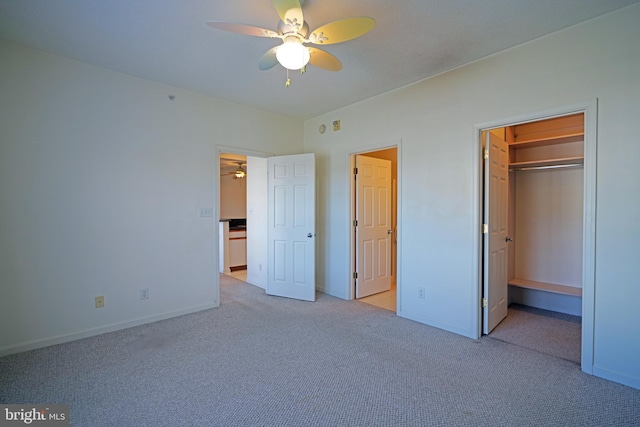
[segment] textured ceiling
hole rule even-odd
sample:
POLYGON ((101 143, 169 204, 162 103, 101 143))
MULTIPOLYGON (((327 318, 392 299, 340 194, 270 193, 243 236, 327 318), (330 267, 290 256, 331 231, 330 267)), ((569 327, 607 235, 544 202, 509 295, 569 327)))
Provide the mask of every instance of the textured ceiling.
POLYGON ((257 62, 265 52, 278 44, 278 40, 227 33, 204 25, 208 21, 225 21, 249 24, 275 30, 279 19, 270 0, 221 1, 217 0, 1 0, 0 5, 0 38, 125 73, 289 116, 306 119, 443 72, 544 35, 640 1, 632 0, 306 0, 302 11, 311 29, 340 18, 356 16, 370 16, 376 20, 376 27, 363 37, 323 48, 343 61, 343 69, 335 73, 308 66, 307 74, 291 73, 292 86, 285 88, 286 71, 279 65, 265 72, 258 69, 257 62))

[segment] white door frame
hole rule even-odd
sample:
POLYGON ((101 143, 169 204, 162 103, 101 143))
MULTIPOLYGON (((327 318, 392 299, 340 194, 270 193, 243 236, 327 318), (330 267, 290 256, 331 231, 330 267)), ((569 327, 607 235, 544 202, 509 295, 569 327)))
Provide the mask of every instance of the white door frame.
POLYGON ((274 155, 273 153, 257 151, 238 147, 219 145, 215 145, 214 178, 214 192, 213 197, 214 213, 213 218, 215 222, 213 225, 214 263, 215 271, 213 283, 214 299, 220 305, 220 284, 219 277, 220 265, 219 261, 220 257, 219 250, 219 235, 220 209, 219 205, 220 201, 220 155, 224 153, 236 154, 255 157, 266 158, 274 155))
POLYGON ((345 222, 349 236, 349 245, 348 260, 349 266, 348 271, 346 296, 349 301, 355 299, 355 289, 353 280, 354 268, 353 257, 356 245, 355 235, 352 222, 355 217, 355 196, 356 186, 353 176, 353 171, 355 167, 355 156, 382 150, 396 148, 397 152, 396 173, 396 184, 397 188, 396 193, 396 242, 396 291, 398 296, 396 310, 397 314, 401 312, 401 288, 402 284, 401 273, 401 241, 402 235, 401 216, 401 197, 402 193, 401 188, 402 179, 401 166, 401 138, 384 143, 359 148, 347 153, 348 158, 347 183, 347 191, 349 204, 348 215, 345 222))
POLYGON ((482 234, 481 230, 482 218, 482 148, 481 131, 496 128, 584 112, 584 191, 583 214, 582 313, 581 368, 586 373, 593 374, 595 291, 595 236, 596 214, 596 168, 597 146, 597 112, 598 102, 596 98, 590 101, 488 122, 475 125, 473 129, 472 164, 474 180, 474 225, 474 246, 476 265, 476 272, 478 280, 472 316, 475 322, 473 330, 477 331, 477 337, 481 336, 482 317, 481 300, 483 280, 482 269, 482 234))

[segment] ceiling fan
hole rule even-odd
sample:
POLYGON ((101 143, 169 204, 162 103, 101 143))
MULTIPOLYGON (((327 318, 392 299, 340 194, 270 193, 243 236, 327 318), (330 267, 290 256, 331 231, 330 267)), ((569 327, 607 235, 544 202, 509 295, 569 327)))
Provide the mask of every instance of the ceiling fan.
POLYGON ((241 179, 246 177, 247 175, 246 170, 243 168, 244 162, 235 162, 239 166, 233 171, 221 174, 221 176, 228 175, 232 175, 233 179, 241 179))
MULTIPOLYGON (((342 69, 342 64, 336 57, 318 48, 304 45, 308 43, 316 45, 326 45, 344 42, 362 36, 371 30, 375 25, 375 19, 368 17, 356 17, 346 18, 330 22, 310 32, 308 24, 304 20, 302 8, 304 0, 272 0, 275 9, 280 18, 276 31, 245 24, 222 22, 206 22, 211 27, 231 32, 258 37, 277 38, 282 40, 282 44, 271 49, 264 54, 258 64, 260 70, 267 70, 279 63, 288 70, 300 70, 304 73, 308 63, 320 68, 331 71, 338 71, 342 69)), ((286 87, 290 86, 290 81, 287 75, 286 87)))

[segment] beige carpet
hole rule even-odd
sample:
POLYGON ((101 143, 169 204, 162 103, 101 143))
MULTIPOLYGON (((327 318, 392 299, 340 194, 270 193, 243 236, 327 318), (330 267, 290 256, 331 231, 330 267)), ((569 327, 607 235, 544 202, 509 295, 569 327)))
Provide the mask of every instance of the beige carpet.
POLYGON ((381 426, 640 426, 640 391, 582 373, 575 363, 489 338, 472 340, 399 317, 387 310, 319 293, 315 303, 268 296, 260 289, 227 276, 221 276, 221 307, 56 346, 0 358, 0 403, 70 403, 71 426, 111 427, 168 426, 381 426))
POLYGON ((489 335, 490 338, 542 353, 562 358, 580 364, 581 354, 581 317, 514 304, 509 306, 507 318, 500 323, 489 335))

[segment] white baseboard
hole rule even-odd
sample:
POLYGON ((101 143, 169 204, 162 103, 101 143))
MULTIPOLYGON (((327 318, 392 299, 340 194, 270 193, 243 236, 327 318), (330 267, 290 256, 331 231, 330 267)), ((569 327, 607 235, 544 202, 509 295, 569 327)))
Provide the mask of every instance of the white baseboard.
POLYGON ((593 375, 602 378, 631 387, 636 389, 640 389, 640 378, 636 378, 613 371, 606 369, 600 368, 594 365, 593 370, 593 375))
POLYGON ((247 274, 246 282, 250 284, 258 287, 262 289, 266 289, 266 284, 262 279, 261 277, 255 275, 251 275, 247 274))
POLYGON ((475 339, 479 338, 471 330, 454 325, 449 324, 437 321, 435 319, 412 313, 405 311, 401 310, 396 313, 398 317, 400 317, 440 329, 460 335, 468 338, 475 339))
POLYGON ((156 315, 148 316, 88 329, 73 333, 55 336, 21 343, 7 346, 0 348, 0 357, 22 352, 64 343, 116 331, 171 318, 193 313, 217 307, 220 305, 215 303, 196 306, 174 311, 167 312, 156 315))

